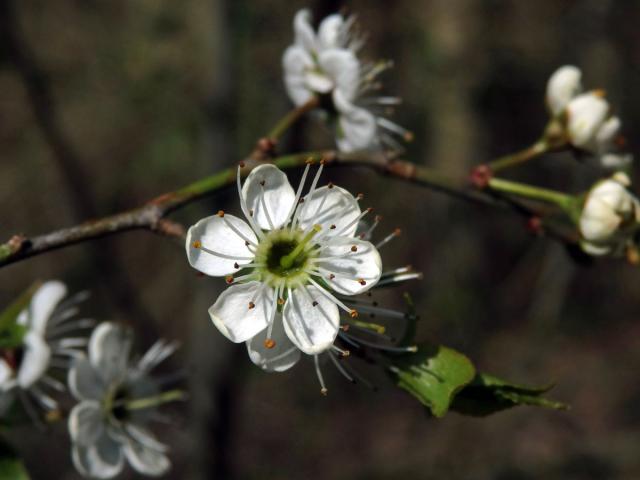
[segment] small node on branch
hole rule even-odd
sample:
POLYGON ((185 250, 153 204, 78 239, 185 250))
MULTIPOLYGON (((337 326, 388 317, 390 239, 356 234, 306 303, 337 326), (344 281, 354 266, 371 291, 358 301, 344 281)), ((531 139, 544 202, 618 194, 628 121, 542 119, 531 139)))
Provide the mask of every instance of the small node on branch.
POLYGON ((256 150, 263 156, 267 157, 271 157, 275 156, 276 152, 277 141, 274 139, 264 137, 259 139, 256 145, 256 150))
POLYGON ((489 166, 485 164, 479 165, 472 170, 470 177, 470 181, 472 185, 479 189, 484 189, 488 187, 489 182, 493 176, 493 172, 489 166))
POLYGON ((544 233, 542 217, 535 215, 530 217, 527 221, 526 226, 528 231, 533 234, 538 236, 544 233))

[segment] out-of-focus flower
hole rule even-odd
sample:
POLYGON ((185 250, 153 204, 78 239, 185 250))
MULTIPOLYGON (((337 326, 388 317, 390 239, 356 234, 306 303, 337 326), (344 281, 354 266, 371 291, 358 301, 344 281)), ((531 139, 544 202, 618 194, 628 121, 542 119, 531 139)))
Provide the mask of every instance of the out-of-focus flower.
POLYGON ((619 118, 611 114, 611 108, 602 90, 595 90, 583 93, 581 81, 581 71, 576 67, 567 65, 559 68, 550 78, 547 85, 547 103, 552 115, 560 121, 565 131, 566 141, 575 148, 598 157, 600 164, 606 168, 615 169, 625 168, 629 166, 633 159, 632 155, 620 152, 620 147, 623 142, 620 132, 621 122, 619 118))
POLYGON ((71 411, 68 422, 72 443, 72 456, 75 467, 84 476, 94 478, 111 478, 120 473, 124 466, 125 458, 135 470, 144 475, 157 476, 169 471, 170 462, 166 455, 168 447, 158 441, 145 425, 150 420, 154 418, 155 407, 166 402, 183 398, 183 392, 176 390, 162 392, 160 384, 151 377, 150 371, 176 350, 176 344, 158 340, 136 363, 130 360, 132 337, 130 329, 111 323, 101 323, 92 333, 88 349, 88 358, 79 358, 69 372, 68 381, 70 391, 80 401, 71 411))
POLYGON ((0 404, 4 408, 9 407, 17 394, 22 399, 28 412, 34 412, 31 403, 33 397, 40 408, 49 411, 58 410, 58 402, 48 393, 49 389, 59 392, 64 390, 64 384, 59 381, 49 372, 51 368, 68 368, 70 359, 82 354, 80 349, 86 346, 87 341, 85 337, 67 336, 75 331, 93 326, 95 322, 89 319, 80 319, 74 318, 78 311, 77 304, 86 298, 86 293, 81 293, 62 301, 67 294, 67 288, 61 281, 48 281, 41 285, 32 296, 28 305, 18 316, 15 323, 21 337, 21 342, 16 346, 3 346, 0 350, 0 404))
POLYGON ((579 229, 583 239, 581 246, 586 253, 593 255, 621 255, 632 240, 633 234, 637 231, 640 220, 640 203, 636 197, 629 192, 630 180, 626 174, 619 172, 608 179, 603 180, 595 184, 587 194, 579 220, 579 229))
POLYGON ((308 163, 297 191, 293 190, 285 174, 273 165, 262 165, 253 169, 242 186, 238 167, 237 182, 241 208, 248 222, 223 212, 201 220, 189 229, 186 244, 187 257, 193 267, 210 276, 226 276, 229 285, 209 310, 212 321, 225 336, 234 342, 246 342, 252 360, 267 370, 281 371, 293 366, 299 357, 298 349, 309 355, 316 355, 331 348, 339 330, 341 309, 354 318, 358 311, 347 306, 338 296, 352 296, 365 292, 377 283, 382 273, 380 256, 374 245, 355 236, 358 223, 371 209, 361 212, 357 199, 345 190, 332 184, 316 188, 323 167, 322 162, 307 194, 301 196, 310 167, 308 163))
POLYGON ((367 97, 368 93, 379 88, 376 76, 391 66, 390 62, 365 63, 356 56, 364 42, 354 29, 355 18, 334 14, 327 17, 321 22, 317 32, 311 27, 311 12, 305 8, 296 14, 293 21, 295 36, 294 43, 286 49, 283 58, 285 85, 292 101, 299 106, 307 102, 314 96, 321 97, 326 116, 335 124, 337 147, 344 152, 378 148, 385 146, 397 149, 403 148, 392 135, 400 135, 410 139, 410 132, 378 114, 381 108, 388 108, 399 103, 398 97, 367 97))
POLYGON ((561 67, 553 73, 548 82, 546 97, 548 106, 553 116, 561 115, 571 100, 582 91, 581 77, 582 77, 581 71, 576 66, 566 65, 561 67))

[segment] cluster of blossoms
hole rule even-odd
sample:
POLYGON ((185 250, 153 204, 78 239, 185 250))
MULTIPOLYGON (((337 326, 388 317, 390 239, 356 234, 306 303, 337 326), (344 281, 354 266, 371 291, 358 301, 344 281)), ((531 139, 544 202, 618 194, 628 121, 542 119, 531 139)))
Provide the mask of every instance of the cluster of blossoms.
POLYGON ((156 440, 145 424, 155 416, 154 406, 183 397, 181 391, 162 392, 160 383, 151 377, 150 371, 175 351, 176 344, 158 341, 136 362, 130 360, 132 337, 130 330, 106 321, 96 326, 93 319, 75 318, 78 311, 77 304, 87 296, 83 292, 64 300, 67 290, 65 285, 57 280, 43 283, 33 294, 26 307, 19 313, 13 325, 4 325, 4 330, 14 336, 17 328, 22 340, 9 348, 4 344, 0 350, 0 402, 3 416, 11 415, 14 402, 17 397, 36 423, 42 422, 33 402, 46 411, 48 420, 55 421, 61 414, 58 403, 52 396, 68 389, 79 402, 69 413, 68 427, 72 442, 72 460, 78 471, 84 476, 92 478, 112 478, 122 471, 125 457, 138 473, 155 476, 167 472, 171 464, 166 456, 167 447, 156 440), (85 335, 71 334, 89 328, 93 328, 90 338, 85 335))
POLYGON ((412 136, 407 130, 379 115, 379 109, 399 104, 398 97, 373 97, 367 95, 380 87, 375 78, 383 71, 390 67, 390 62, 364 63, 358 57, 358 53, 364 42, 355 29, 355 18, 334 14, 323 19, 316 33, 311 25, 311 12, 305 9, 296 14, 293 22, 295 37, 293 45, 287 48, 283 56, 284 75, 287 92, 295 105, 301 106, 317 95, 326 117, 334 123, 338 148, 345 152, 380 148, 384 146, 401 151, 403 146, 393 137, 398 134, 408 140, 412 136))
POLYGON ((632 162, 633 158, 631 154, 621 152, 620 147, 624 144, 624 140, 620 133, 621 125, 620 119, 611 113, 611 108, 602 90, 583 91, 581 70, 574 66, 566 65, 555 71, 548 81, 546 98, 548 107, 553 117, 559 121, 563 131, 563 140, 580 151, 597 156, 602 166, 613 169, 627 168, 632 162))
MULTIPOLYGON (((554 119, 562 128, 564 141, 579 151, 597 157, 601 166, 616 170, 629 168, 634 160, 632 155, 621 151, 625 139, 620 135, 621 123, 620 118, 612 114, 610 106, 602 90, 583 91, 581 70, 574 66, 566 65, 561 67, 550 77, 547 87, 547 104, 554 119)), ((620 255, 634 248, 634 235, 638 228, 640 213, 638 200, 628 189, 632 183, 628 175, 619 171, 610 177, 595 183, 585 196, 578 222, 582 250, 591 255, 620 255)))
MULTIPOLYGON (((186 242, 186 252, 190 264, 199 271, 211 276, 225 277, 229 286, 209 309, 210 317, 221 333, 234 342, 245 342, 252 362, 269 371, 285 371, 299 360, 301 352, 313 356, 322 388, 326 392, 318 364, 318 355, 327 351, 334 361, 334 355, 345 356, 347 352, 334 344, 339 335, 352 341, 341 322, 341 312, 348 319, 357 323, 358 311, 354 297, 364 293, 379 283, 397 281, 416 275, 402 269, 384 274, 378 249, 399 233, 394 232, 376 245, 366 240, 377 223, 360 234, 356 232, 360 222, 372 209, 361 211, 358 198, 332 183, 317 187, 323 167, 321 163, 306 195, 302 194, 310 168, 310 161, 305 168, 298 190, 294 191, 284 173, 271 164, 260 165, 250 172, 244 184, 240 183, 242 164, 237 171, 237 184, 241 207, 246 221, 222 211, 201 220, 189 229, 186 242)), ((376 308, 365 304, 363 308, 368 311, 376 308)))

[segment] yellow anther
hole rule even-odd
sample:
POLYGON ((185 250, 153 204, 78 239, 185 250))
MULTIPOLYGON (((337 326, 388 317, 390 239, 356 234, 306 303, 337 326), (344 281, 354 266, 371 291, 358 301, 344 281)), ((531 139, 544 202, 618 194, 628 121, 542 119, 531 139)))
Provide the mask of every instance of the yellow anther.
POLYGON ((192 244, 193 248, 200 249, 202 245, 200 241, 194 241, 192 244))
POLYGON ((268 338, 264 340, 264 344, 265 348, 269 349, 273 349, 276 345, 276 343, 273 339, 269 338, 268 338))

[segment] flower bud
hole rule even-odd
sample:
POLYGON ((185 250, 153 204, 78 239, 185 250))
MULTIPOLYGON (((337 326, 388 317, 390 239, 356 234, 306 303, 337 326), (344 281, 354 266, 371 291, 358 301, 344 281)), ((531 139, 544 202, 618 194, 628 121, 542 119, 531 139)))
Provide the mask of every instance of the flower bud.
POLYGON ((615 253, 630 239, 640 220, 640 202, 626 189, 630 184, 629 176, 619 171, 608 179, 599 182, 588 192, 579 220, 579 231, 584 240, 582 247, 585 252, 594 255, 602 255, 610 253, 615 253))
POLYGON ((569 65, 565 65, 556 70, 548 80, 546 94, 547 104, 553 116, 557 116, 562 113, 573 98, 582 91, 581 78, 581 71, 577 67, 569 65))
MULTIPOLYGON (((567 133, 570 141, 573 146, 592 152, 597 152, 598 148, 598 135, 604 126, 608 124, 607 118, 609 113, 610 107, 608 102, 599 95, 593 92, 589 92, 578 96, 571 100, 567 106, 567 133)), ((612 125, 609 124, 606 130, 610 129, 612 125)))

